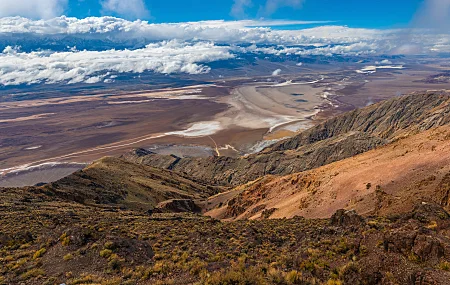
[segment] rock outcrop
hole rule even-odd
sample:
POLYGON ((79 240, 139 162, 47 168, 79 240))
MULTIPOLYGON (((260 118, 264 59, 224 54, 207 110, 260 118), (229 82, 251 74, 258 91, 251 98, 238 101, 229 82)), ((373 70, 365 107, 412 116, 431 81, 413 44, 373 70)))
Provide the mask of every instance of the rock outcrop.
POLYGON ((338 226, 360 226, 365 224, 365 222, 364 218, 356 213, 356 211, 352 210, 348 210, 340 209, 332 216, 330 221, 331 225, 338 226))

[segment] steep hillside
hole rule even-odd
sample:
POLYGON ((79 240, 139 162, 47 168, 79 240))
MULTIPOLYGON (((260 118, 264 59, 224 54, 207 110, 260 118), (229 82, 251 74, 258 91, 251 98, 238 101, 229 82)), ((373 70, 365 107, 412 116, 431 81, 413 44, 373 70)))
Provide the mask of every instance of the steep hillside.
POLYGON ((44 186, 45 189, 54 193, 60 197, 86 204, 100 204, 116 206, 122 206, 132 209, 145 211, 153 208, 159 203, 171 199, 190 199, 195 200, 204 199, 219 192, 219 188, 207 186, 194 182, 168 170, 158 169, 143 165, 137 165, 118 158, 107 157, 95 162, 82 170, 51 184, 44 186))
POLYGON ((238 158, 221 157, 201 158, 179 158, 175 156, 162 156, 140 150, 124 155, 123 158, 134 163, 169 169, 205 183, 220 185, 238 185, 247 183, 265 175, 285 175, 312 169, 359 154, 386 144, 404 136, 414 134, 438 126, 450 124, 450 98, 448 93, 442 92, 433 92, 424 94, 414 94, 396 98, 338 116, 306 131, 290 139, 278 143, 256 154, 238 158))
POLYGON ((364 108, 354 110, 337 117, 332 118, 317 126, 307 130, 296 136, 290 139, 280 142, 269 148, 265 151, 292 150, 302 146, 350 132, 355 131, 363 132, 387 141, 391 141, 404 136, 417 133, 438 126, 446 125, 450 123, 450 93, 442 91, 443 92, 412 93, 413 94, 390 99, 364 108))
POLYGON ((411 211, 415 205, 423 202, 436 203, 448 208, 450 204, 450 126, 442 126, 397 141, 369 152, 312 170, 282 177, 269 176, 243 187, 239 187, 233 192, 227 192, 227 200, 221 199, 223 193, 211 198, 209 204, 219 206, 214 200, 218 200, 225 206, 212 209, 209 214, 215 217, 236 219, 249 218, 272 218, 293 217, 297 215, 312 218, 322 218, 329 217, 337 210, 343 208, 356 210, 359 214, 370 215, 387 215, 411 211))

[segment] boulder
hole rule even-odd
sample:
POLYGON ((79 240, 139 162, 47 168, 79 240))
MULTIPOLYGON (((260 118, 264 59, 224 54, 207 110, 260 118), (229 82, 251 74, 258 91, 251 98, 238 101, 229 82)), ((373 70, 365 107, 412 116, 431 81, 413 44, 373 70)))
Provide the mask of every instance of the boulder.
POLYGON ((363 217, 357 214, 356 211, 352 210, 348 210, 340 209, 331 217, 331 224, 335 226, 356 226, 365 225, 365 221, 363 217))

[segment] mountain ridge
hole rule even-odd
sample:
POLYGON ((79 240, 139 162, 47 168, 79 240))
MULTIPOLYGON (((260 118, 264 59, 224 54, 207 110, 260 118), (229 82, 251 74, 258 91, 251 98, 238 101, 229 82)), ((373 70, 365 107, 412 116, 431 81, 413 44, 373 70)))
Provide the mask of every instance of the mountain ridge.
POLYGON ((417 93, 388 100, 332 118, 293 137, 280 142, 263 150, 259 153, 237 158, 224 157, 202 158, 179 158, 175 156, 164 156, 137 151, 126 154, 121 157, 131 162, 161 168, 170 169, 196 180, 215 185, 230 186, 235 186, 255 180, 265 175, 285 175, 312 169, 359 154, 389 143, 401 137, 450 123, 450 99, 448 91, 417 93))

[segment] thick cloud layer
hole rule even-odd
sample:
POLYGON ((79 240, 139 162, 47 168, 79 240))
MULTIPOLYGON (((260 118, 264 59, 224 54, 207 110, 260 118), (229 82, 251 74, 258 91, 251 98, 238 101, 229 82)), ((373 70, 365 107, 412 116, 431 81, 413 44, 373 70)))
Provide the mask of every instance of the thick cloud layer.
POLYGON ((213 61, 233 58, 233 55, 229 53, 227 48, 204 42, 195 44, 182 43, 174 40, 155 44, 149 44, 144 49, 131 50, 83 51, 59 52, 39 52, 23 53, 11 47, 7 47, 0 56, 0 85, 12 85, 42 83, 53 83, 65 81, 69 83, 96 83, 107 79, 112 74, 133 72, 138 73, 152 71, 165 74, 180 73, 196 74, 209 72, 209 68, 199 63, 205 63, 213 61))
MULTIPOLYGON (((319 42, 323 40, 313 34, 316 30, 291 31, 273 30, 266 26, 292 24, 312 24, 321 22, 289 21, 253 21, 249 20, 239 21, 209 21, 178 23, 151 24, 145 21, 128 21, 124 19, 112 17, 91 17, 83 19, 71 18, 62 16, 54 19, 36 21, 19 17, 0 18, 0 37, 26 38, 30 35, 45 37, 59 35, 66 35, 85 39, 106 40, 118 42, 127 41, 155 41, 176 39, 181 40, 204 40, 225 43, 249 43, 302 44, 310 42, 319 42)), ((327 28, 328 32, 334 33, 333 38, 342 38, 355 37, 362 33, 373 33, 369 30, 351 30, 344 31, 344 26, 334 28, 327 28)))
POLYGON ((237 58, 244 54, 256 54, 276 56, 298 55, 300 62, 302 56, 366 56, 388 54, 428 54, 450 52, 450 38, 446 31, 429 33, 423 30, 410 29, 406 38, 403 30, 356 29, 343 26, 327 26, 298 30, 281 30, 269 28, 276 25, 303 24, 309 22, 263 21, 212 21, 177 23, 153 24, 143 21, 132 21, 111 17, 94 17, 83 19, 60 17, 47 20, 34 20, 18 17, 0 18, 0 51, 4 49, 0 56, 0 85, 9 85, 64 82, 68 83, 110 81, 110 76, 119 73, 138 73, 149 71, 166 74, 173 73, 184 73, 195 74, 209 72, 208 62, 237 58))
MULTIPOLYGON (((113 17, 93 17, 82 19, 63 17, 36 21, 19 17, 0 18, 0 44, 8 42, 25 47, 29 41, 38 42, 43 47, 48 43, 63 39, 65 44, 70 46, 72 43, 95 42, 90 46, 95 50, 109 43, 110 47, 125 46, 132 48, 142 47, 151 42, 177 39, 183 41, 211 41, 221 44, 265 44, 286 46, 291 45, 326 45, 368 43, 386 47, 399 45, 399 35, 403 32, 399 30, 383 30, 350 28, 343 26, 323 26, 315 28, 296 30, 286 30, 270 29, 271 25, 308 24, 317 22, 287 21, 211 21, 176 23, 151 24, 145 21, 130 21, 113 17)), ((430 34, 422 30, 407 30, 412 35, 408 40, 410 44, 420 44, 427 48, 435 48, 434 43, 444 43, 449 38, 448 34, 430 34)))

